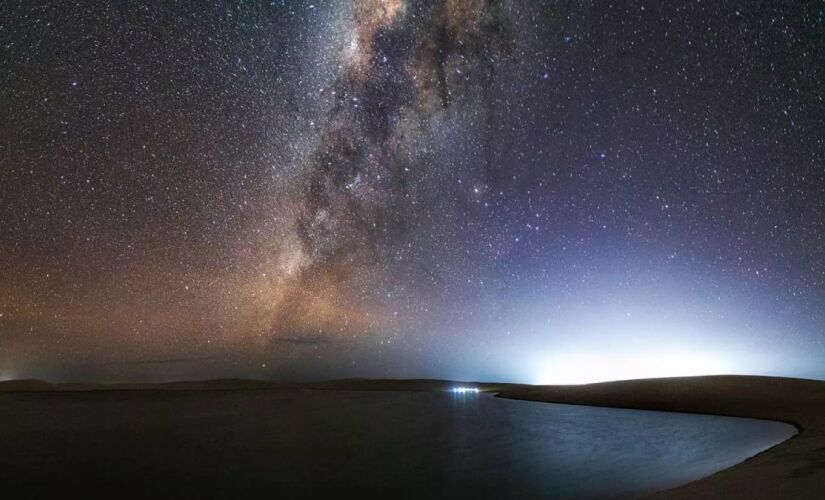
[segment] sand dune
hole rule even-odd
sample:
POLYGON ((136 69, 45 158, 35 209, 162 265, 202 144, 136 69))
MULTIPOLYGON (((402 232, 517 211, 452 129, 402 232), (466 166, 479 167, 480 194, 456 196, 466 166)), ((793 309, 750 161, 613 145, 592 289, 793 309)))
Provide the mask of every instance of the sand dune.
POLYGON ((435 379, 380 379, 350 378, 325 381, 308 384, 311 389, 332 390, 355 390, 378 391, 439 391, 461 386, 470 386, 477 387, 486 392, 496 392, 511 389, 530 387, 519 384, 474 382, 435 379))
POLYGON ((22 379, 20 380, 16 380, 0 381, 0 391, 17 391, 26 392, 49 391, 58 390, 56 385, 42 380, 34 379, 22 379))
POLYGON ((97 384, 67 383, 52 383, 35 379, 15 380, 0 382, 0 391, 15 392, 86 391, 160 391, 187 390, 193 391, 202 390, 254 390, 299 388, 301 385, 281 382, 246 379, 220 379, 197 381, 174 381, 159 383, 119 383, 97 384))

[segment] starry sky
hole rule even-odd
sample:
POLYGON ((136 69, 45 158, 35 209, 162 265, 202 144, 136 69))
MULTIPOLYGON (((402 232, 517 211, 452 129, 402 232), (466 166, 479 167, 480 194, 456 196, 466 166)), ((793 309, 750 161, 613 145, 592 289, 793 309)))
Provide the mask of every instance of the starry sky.
POLYGON ((819 1, 718 1, 335 0, 219 2, 2 0, 0 15, 0 378, 38 377, 59 381, 161 380, 233 376, 300 380, 350 376, 435 377, 545 382, 709 373, 753 373, 825 378, 825 26, 825 4, 819 1))

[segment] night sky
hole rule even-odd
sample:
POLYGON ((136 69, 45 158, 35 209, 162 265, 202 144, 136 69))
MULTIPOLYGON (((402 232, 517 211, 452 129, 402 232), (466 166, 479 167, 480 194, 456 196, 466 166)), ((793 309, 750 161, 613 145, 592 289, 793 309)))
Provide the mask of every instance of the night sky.
POLYGON ((190 2, 0 0, 0 379, 38 377, 58 381, 160 380, 235 376, 302 380, 348 376, 437 377, 544 382, 576 382, 636 376, 742 372, 825 378, 825 5, 820 1, 565 2, 513 0, 190 2))

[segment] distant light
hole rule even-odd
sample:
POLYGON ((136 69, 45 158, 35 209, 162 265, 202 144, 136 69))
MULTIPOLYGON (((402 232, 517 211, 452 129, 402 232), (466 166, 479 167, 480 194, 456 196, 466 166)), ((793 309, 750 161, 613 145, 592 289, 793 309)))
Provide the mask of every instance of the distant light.
POLYGON ((618 352, 561 353, 544 360, 534 383, 556 385, 573 385, 620 380, 668 377, 714 375, 732 373, 731 368, 725 359, 709 353, 680 350, 675 352, 671 351, 651 351, 633 354, 618 352))
POLYGON ((451 389, 451 392, 458 394, 460 394, 471 393, 476 394, 480 392, 480 389, 475 387, 455 387, 451 389))

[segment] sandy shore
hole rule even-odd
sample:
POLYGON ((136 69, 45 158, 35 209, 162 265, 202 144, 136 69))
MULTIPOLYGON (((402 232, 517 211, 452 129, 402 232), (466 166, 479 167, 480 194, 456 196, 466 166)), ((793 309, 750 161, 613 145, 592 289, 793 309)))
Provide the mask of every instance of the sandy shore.
POLYGON ((825 382, 820 381, 767 377, 739 376, 711 376, 614 382, 579 386, 542 386, 505 389, 499 393, 499 397, 559 403, 710 414, 768 419, 791 423, 801 431, 798 435, 738 465, 680 487, 654 494, 651 498, 672 499, 694 498, 745 499, 825 499, 825 382))

